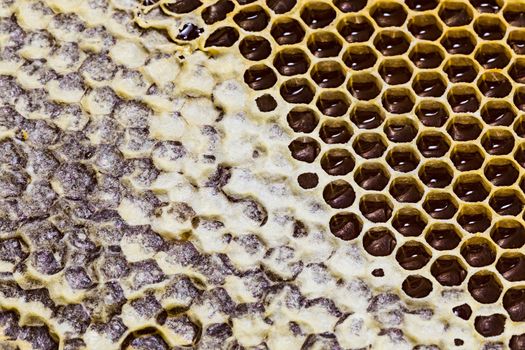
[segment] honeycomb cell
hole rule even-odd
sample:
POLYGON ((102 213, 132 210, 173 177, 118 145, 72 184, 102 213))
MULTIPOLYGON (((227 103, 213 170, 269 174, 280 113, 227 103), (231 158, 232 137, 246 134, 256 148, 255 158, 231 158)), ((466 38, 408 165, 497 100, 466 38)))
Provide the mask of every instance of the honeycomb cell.
POLYGON ((285 81, 280 87, 280 93, 284 100, 290 103, 310 103, 313 99, 315 93, 314 89, 311 85, 306 79, 300 78, 296 78, 285 81))
POLYGON ((489 125, 494 126, 510 126, 514 121, 516 117, 516 113, 513 107, 508 103, 504 101, 489 101, 482 107, 481 112, 481 116, 484 122, 489 125))
POLYGON ((510 350, 519 350, 525 348, 525 334, 521 334, 519 335, 513 335, 510 340, 509 342, 509 346, 510 350))
POLYGON ((515 92, 513 100, 515 106, 522 111, 525 111, 525 88, 521 87, 518 87, 515 92))
POLYGON ((342 48, 342 44, 339 38, 334 34, 330 32, 321 31, 317 31, 311 34, 310 34, 307 40, 307 46, 310 52, 315 56, 319 58, 323 58, 334 57, 338 56, 342 48))
POLYGON ((276 42, 280 45, 289 45, 296 44, 302 41, 305 35, 305 31, 299 22, 295 19, 286 17, 282 17, 273 23, 271 29, 270 33, 276 42))
POLYGON ((491 98, 502 98, 508 96, 512 90, 512 86, 508 79, 504 75, 500 73, 494 72, 487 72, 482 74, 478 80, 477 85, 481 93, 485 96, 491 98))
POLYGON ((357 12, 361 10, 366 6, 367 2, 367 0, 333 0, 334 5, 341 11, 345 13, 352 12, 357 12))
POLYGON ((362 215, 367 219, 372 222, 377 223, 382 223, 386 222, 391 218, 392 214, 392 204, 387 197, 381 194, 365 194, 360 200, 359 205, 359 209, 362 215))
POLYGON ((525 27, 525 5, 518 3, 509 3, 505 8, 503 12, 503 16, 507 23, 512 26, 519 27, 525 27))
POLYGON ((517 59, 510 67, 509 72, 508 72, 510 77, 517 83, 524 84, 525 82, 525 60, 523 60, 517 59))
POLYGON ((510 61, 510 54, 505 46, 499 44, 491 43, 484 43, 476 50, 475 57, 476 61, 485 69, 502 69, 506 67, 510 61))
POLYGON ((359 15, 351 15, 344 17, 339 21, 337 25, 337 29, 339 33, 346 41, 350 43, 365 42, 371 37, 374 31, 373 25, 366 17, 359 15))
POLYGON ((458 206, 454 199, 447 193, 435 192, 430 192, 426 197, 423 203, 423 208, 429 215, 435 219, 449 219, 453 217, 456 213, 458 209, 458 206))
POLYGON ((417 43, 409 53, 409 58, 413 64, 417 67, 421 69, 431 69, 439 67, 442 64, 444 57, 443 53, 439 47, 435 45, 431 44, 427 44, 417 43))
POLYGON ((304 189, 309 189, 314 188, 318 185, 319 181, 318 175, 314 173, 303 173, 298 176, 297 180, 299 185, 304 189))
POLYGON ((490 228, 491 222, 491 215, 484 206, 474 205, 464 205, 461 209, 457 218, 458 223, 466 232, 472 233, 483 232, 490 228))
POLYGON ((483 153, 476 145, 470 144, 459 144, 455 145, 451 153, 451 159, 453 163, 457 170, 464 172, 465 171, 477 170, 481 167, 484 161, 484 157, 483 153))
POLYGON ((284 49, 278 52, 275 56, 273 63, 274 66, 279 73, 284 76, 290 76, 302 74, 306 73, 308 71, 310 64, 310 60, 305 52, 299 49, 295 48, 291 48, 289 49, 284 49))
POLYGON ((352 205, 355 200, 355 193, 351 185, 347 182, 343 180, 335 180, 326 185, 323 191, 323 197, 326 203, 331 207, 337 209, 343 209, 348 207, 352 205))
POLYGON ((247 85, 252 89, 257 91, 267 89, 273 86, 277 81, 277 76, 275 72, 269 67, 265 65, 255 65, 246 70, 244 74, 244 80, 247 85))
POLYGON ((383 130, 387 138, 391 141, 397 143, 411 142, 416 136, 418 131, 416 126, 410 119, 406 118, 394 118, 389 119, 385 125, 383 130))
POLYGON ((322 125, 319 131, 319 135, 322 140, 327 144, 343 144, 348 142, 352 136, 352 132, 351 128, 348 123, 342 120, 326 120, 322 125))
POLYGON ((464 26, 469 24, 473 19, 473 15, 472 11, 469 6, 463 3, 459 2, 444 2, 440 8, 438 14, 441 19, 447 26, 451 27, 464 26))
POLYGON ((373 42, 375 48, 384 56, 392 56, 401 55, 405 53, 408 49, 410 45, 410 41, 408 37, 402 31, 392 30, 383 30, 376 35, 373 42))
POLYGON ((447 137, 443 134, 439 132, 433 131, 427 131, 420 135, 417 140, 417 145, 418 149, 423 157, 428 158, 434 158, 443 157, 448 151, 450 147, 450 143, 447 137))
POLYGON ((287 115, 287 120, 289 127, 296 132, 309 133, 313 131, 317 126, 319 121, 319 117, 316 112, 311 109, 307 107, 293 107, 287 115))
POLYGON ((340 64, 335 61, 321 61, 313 66, 311 72, 311 76, 315 83, 319 86, 323 88, 334 88, 339 86, 344 83, 346 77, 343 68, 340 64))
POLYGON ((392 182, 390 186, 389 191, 392 196, 397 202, 402 203, 416 203, 420 201, 423 196, 423 189, 417 180, 411 177, 396 177, 392 182))
POLYGON ((362 164, 354 173, 354 179, 357 184, 362 188, 366 190, 379 191, 385 188, 389 181, 390 177, 387 171, 383 167, 380 163, 371 162, 362 164))
POLYGON ((356 154, 366 159, 372 159, 381 157, 385 151, 387 147, 385 142, 383 138, 380 134, 374 133, 363 133, 358 135, 352 145, 353 148, 356 154))
POLYGON ((394 85, 403 84, 411 80, 412 74, 412 70, 409 64, 406 63, 405 60, 399 59, 389 59, 382 62, 379 68, 379 72, 382 78, 387 84, 394 85))
POLYGON ((483 15, 477 18, 474 23, 473 27, 479 38, 485 40, 501 40, 505 36, 506 28, 503 22, 499 18, 490 16, 483 15))
POLYGON ((467 57, 451 57, 445 64, 444 68, 443 68, 448 77, 448 80, 453 83, 462 83, 460 82, 468 83, 473 82, 476 78, 478 74, 477 66, 474 61, 467 57))
POLYGON ((405 173, 410 172, 417 168, 419 162, 419 158, 416 153, 415 150, 410 147, 395 147, 389 151, 386 157, 386 161, 393 170, 405 173))
POLYGON ((454 141, 469 141, 476 140, 480 135, 482 131, 483 127, 479 121, 479 120, 471 116, 458 116, 451 121, 447 127, 447 133, 451 136, 454 141))
POLYGON ((507 312, 511 320, 515 322, 520 322, 525 320, 525 290, 521 287, 517 287, 508 289, 504 295, 503 300, 503 306, 507 312))
POLYGON ((467 304, 463 304, 458 306, 457 306, 452 309, 454 314, 464 320, 469 320, 472 314, 472 308, 467 304))
POLYGON ((502 159, 495 159, 487 164, 484 169, 484 175, 493 185, 498 186, 509 186, 513 184, 517 181, 519 174, 519 170, 515 167, 513 162, 508 160, 502 159))
POLYGON ((321 166, 326 173, 330 175, 338 176, 345 175, 352 171, 355 165, 355 161, 353 157, 350 152, 345 149, 339 148, 331 149, 325 152, 321 159, 321 166))
POLYGON ((386 90, 383 94, 381 99, 383 107, 389 112, 395 114, 403 114, 408 113, 413 110, 414 104, 414 98, 410 90, 403 88, 391 88, 386 90))
POLYGON ((269 112, 275 110, 277 107, 277 102, 273 96, 269 94, 264 94, 256 98, 256 102, 258 109, 262 112, 269 112))
POLYGON ((343 56, 343 61, 348 68, 358 71, 370 68, 374 66, 377 60, 377 56, 374 51, 374 50, 367 46, 359 45, 350 46, 343 56))
POLYGON ((427 224, 427 222, 423 214, 416 209, 415 208, 405 207, 396 212, 392 221, 392 225, 398 232, 404 236, 410 237, 414 237, 418 236, 422 234, 427 224))
POLYGON ((296 0, 266 0, 266 5, 276 14, 283 14, 288 12, 292 10, 295 6, 297 2, 296 0))
POLYGON ((430 188, 444 188, 448 186, 452 181, 453 177, 453 171, 448 164, 442 161, 431 161, 423 164, 419 170, 418 175, 423 184, 430 188))
POLYGON ((409 296, 416 299, 425 297, 429 295, 433 289, 432 282, 428 279, 422 276, 418 275, 410 275, 405 278, 402 284, 402 290, 409 296))
POLYGON ((377 97, 381 91, 381 84, 375 76, 371 74, 367 73, 352 74, 349 80, 347 88, 350 93, 356 98, 360 100, 369 100, 373 99, 377 97))
POLYGON ((487 240, 479 237, 475 237, 470 239, 463 244, 461 248, 461 254, 465 260, 470 266, 477 267, 482 267, 490 265, 496 260, 496 252, 491 243, 487 240))
POLYGON ((462 284, 466 277, 467 273, 465 269, 461 263, 456 257, 450 256, 442 256, 437 259, 434 262, 431 266, 431 273, 438 282, 443 286, 458 286, 462 284))
POLYGON ((258 36, 247 36, 241 40, 239 46, 239 50, 244 57, 249 60, 254 61, 258 61, 266 59, 271 53, 271 46, 269 41, 262 37, 258 36))
POLYGON ((439 102, 431 100, 422 100, 416 108, 415 114, 423 125, 429 127, 440 127, 444 125, 447 121, 449 117, 448 111, 444 105, 439 102))
POLYGON ((512 282, 521 281, 525 281, 525 256, 520 253, 504 253, 498 260, 496 264, 496 268, 499 273, 507 280, 512 282))
POLYGON ((518 31, 513 31, 509 33, 509 35, 507 39, 507 43, 509 46, 516 54, 521 55, 525 54, 525 31, 520 31, 516 30, 518 31))
POLYGON ((261 31, 266 28, 268 24, 270 19, 268 14, 262 7, 257 5, 252 5, 254 6, 245 7, 241 9, 238 13, 234 15, 233 19, 236 24, 243 29, 249 32, 254 32, 261 31))
MULTIPOLYGON (((517 135, 522 138, 525 138, 525 116, 521 116, 514 124, 514 126, 513 128, 517 135)), ((519 150, 522 147, 518 147, 519 150)))
POLYGON ((460 176, 456 181, 453 188, 454 193, 458 196, 458 198, 466 202, 480 202, 487 198, 490 192, 490 186, 488 186, 482 177, 476 174, 466 174, 460 176))
POLYGON ((474 327, 478 333, 485 337, 490 337, 499 335, 503 333, 505 326, 506 317, 502 314, 494 314, 486 316, 477 316, 474 321, 474 327))
POLYGON ((491 239, 499 246, 502 248, 507 249, 521 248, 525 243, 525 229, 518 221, 510 219, 506 219, 497 222, 492 228, 490 234, 491 239))
POLYGON ((507 130, 503 129, 489 129, 483 136, 481 140, 481 144, 487 153, 493 155, 504 155, 509 154, 513 150, 515 142, 514 138, 511 133, 507 130))
POLYGON ((431 255, 425 247, 424 245, 416 241, 409 241, 399 248, 396 253, 396 259, 400 266, 406 270, 415 270, 419 269, 423 267, 430 261, 431 255))
POLYGON ((518 215, 522 211, 524 203, 521 195, 517 191, 508 189, 500 189, 493 193, 490 198, 489 203, 490 207, 498 214, 504 216, 509 215, 514 216, 518 215))
POLYGON ((442 34, 443 30, 441 25, 434 15, 418 15, 410 18, 408 25, 408 29, 412 35, 416 38, 420 40, 425 40, 434 41, 440 38, 442 34))
POLYGON ((476 40, 472 34, 468 31, 461 29, 451 30, 445 32, 440 42, 443 47, 448 53, 453 55, 458 54, 462 54, 467 55, 472 53, 477 44, 476 40))
POLYGON ((437 223, 432 225, 429 229, 425 236, 426 242, 433 248, 439 251, 447 250, 451 250, 457 247, 461 241, 461 237, 454 225, 448 224, 437 223))
POLYGON ((191 12, 195 10, 201 6, 202 2, 198 0, 176 0, 169 3, 164 4, 167 9, 171 12, 178 14, 183 14, 191 12))
POLYGON ((364 248, 370 255, 380 257, 387 256, 391 254, 395 248, 397 242, 394 236, 387 228, 381 227, 376 227, 371 229, 366 232, 363 238, 363 244, 364 248))
POLYGON ((468 290, 471 296, 477 301, 483 304, 490 304, 496 302, 499 298, 503 289, 499 280, 494 274, 483 271, 475 274, 471 276, 468 282, 468 290))
POLYGON ((382 112, 376 105, 373 104, 357 103, 350 113, 350 118, 353 123, 360 129, 373 129, 379 127, 383 122, 385 118, 382 112))
POLYGON ((358 216, 353 213, 338 213, 331 217, 329 224, 330 230, 333 235, 345 241, 352 240, 358 237, 362 229, 362 224, 361 220, 358 216))
POLYGON ((475 112, 479 109, 480 105, 480 99, 477 93, 472 87, 468 86, 458 85, 454 85, 450 90, 448 94, 447 98, 452 109, 456 113, 462 113, 475 112))
POLYGON ((403 25, 407 17, 407 13, 402 5, 394 2, 386 2, 382 1, 375 4, 375 6, 371 9, 370 14, 379 27, 399 27, 403 25))
POLYGON ((327 116, 334 117, 338 117, 346 114, 350 105, 350 102, 345 94, 341 92, 337 91, 327 91, 321 93, 318 98, 316 104, 317 107, 321 113, 327 116))
POLYGON ((204 9, 201 15, 205 23, 209 25, 226 19, 228 13, 232 12, 234 10, 235 6, 233 2, 229 0, 220 0, 215 3, 209 6, 204 9))
POLYGON ((239 34, 236 28, 230 27, 220 27, 213 32, 209 36, 205 42, 205 47, 231 47, 236 43, 239 38, 239 34))
POLYGON ((336 12, 330 4, 326 2, 314 1, 305 4, 301 10, 300 16, 304 23, 309 27, 313 29, 323 28, 330 24, 336 17, 336 12))
POLYGON ((500 11, 503 6, 503 0, 469 0, 472 5, 475 9, 481 13, 496 13, 500 11))
POLYGON ((418 96, 423 97, 437 97, 442 96, 446 89, 446 85, 441 75, 437 73, 422 72, 415 76, 412 85, 412 89, 418 96))
POLYGON ((524 168, 525 168, 525 144, 521 143, 517 148, 514 154, 514 158, 519 165, 524 168))
POLYGON ((316 159, 320 151, 320 146, 318 142, 314 139, 309 137, 299 137, 291 142, 288 148, 290 151, 293 158, 300 161, 311 163, 316 159))

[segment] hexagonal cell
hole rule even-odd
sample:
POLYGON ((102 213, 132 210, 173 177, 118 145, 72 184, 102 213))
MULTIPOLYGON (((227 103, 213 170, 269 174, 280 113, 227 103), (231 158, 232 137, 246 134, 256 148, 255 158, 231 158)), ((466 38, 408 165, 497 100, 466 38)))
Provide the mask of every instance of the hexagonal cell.
POLYGON ((505 219, 499 221, 493 226, 491 230, 490 235, 492 239, 496 244, 502 248, 507 249, 521 248, 525 243, 525 228, 518 221, 511 219, 505 219))
POLYGON ((473 17, 472 11, 469 6, 463 3, 459 2, 444 2, 440 8, 438 14, 441 19, 447 26, 452 27, 462 26, 467 25, 472 21, 473 17))
POLYGON ((338 62, 334 61, 322 61, 312 66, 311 76, 315 83, 319 86, 323 88, 334 88, 340 86, 345 80, 345 73, 343 68, 338 62))
POLYGON ((457 220, 458 224, 466 231, 470 233, 476 233, 485 231, 490 227, 491 223, 491 214, 484 206, 478 205, 463 205, 458 215, 457 220))
POLYGON ((445 33, 442 38, 440 42, 444 49, 450 54, 461 54, 468 55, 473 51, 476 46, 476 40, 472 34, 468 30, 458 29, 456 30, 450 30, 445 33))
POLYGON ((499 18, 490 16, 482 15, 475 20, 473 27, 479 38, 486 40, 501 40, 505 36, 506 30, 506 26, 499 18))
POLYGON ((508 96, 512 90, 512 86, 508 79, 502 74, 497 72, 487 72, 482 74, 478 80, 477 85, 481 93, 485 96, 491 98, 502 98, 508 96))
POLYGON ((439 67, 443 61, 444 55, 442 51, 437 45, 430 44, 419 43, 414 46, 409 55, 409 59, 413 62, 416 67, 423 69, 431 69, 439 67))
POLYGON ((520 322, 525 320, 525 289, 519 286, 508 289, 504 295, 503 300, 503 306, 509 315, 510 319, 516 322, 520 322))
POLYGON ((461 236, 458 231, 454 225, 441 223, 436 223, 431 226, 425 236, 426 242, 433 248, 439 251, 455 249, 461 241, 461 236))
POLYGON ((304 103, 306 104, 311 102, 315 94, 315 90, 307 80, 302 78, 293 78, 282 83, 280 87, 280 93, 284 100, 290 103, 304 103))
POLYGON ((503 12, 503 16, 507 23, 512 26, 521 27, 525 27, 525 4, 515 3, 509 3, 505 8, 503 12))
POLYGON ((370 11, 371 16, 377 24, 378 26, 383 27, 399 27, 403 25, 407 17, 407 13, 404 7, 398 3, 381 1, 375 4, 370 11))
POLYGON ((374 227, 366 232, 363 238, 363 244, 364 248, 370 255, 379 257, 382 256, 386 256, 390 255, 393 251, 396 245, 396 240, 394 236, 387 228, 381 227, 374 227))
POLYGON ((524 168, 525 168, 525 144, 521 143, 517 148, 514 154, 514 158, 519 165, 524 168))
POLYGON ((323 193, 323 197, 326 203, 331 207, 337 209, 343 209, 348 207, 352 205, 355 200, 355 193, 352 187, 349 183, 344 180, 339 179, 331 182, 324 187, 323 193))
POLYGON ((462 284, 466 277, 467 272, 460 260, 453 256, 443 256, 434 261, 431 267, 431 273, 434 277, 441 285, 446 286, 458 286, 462 284))
POLYGON ((502 314, 493 314, 486 316, 477 316, 474 321, 474 327, 478 333, 485 337, 491 337, 499 335, 503 333, 505 326, 506 317, 502 314))
POLYGON ((422 100, 418 105, 415 112, 417 117, 424 126, 431 127, 440 127, 444 125, 448 119, 449 116, 447 108, 441 103, 437 101, 429 100, 422 100))
POLYGON ((423 165, 419 170, 418 175, 421 180, 427 187, 432 188, 444 188, 448 186, 451 182, 453 177, 453 171, 447 163, 442 161, 430 161, 423 164, 423 165))
POLYGON ((515 110, 512 105, 505 101, 489 101, 482 107, 481 112, 481 116, 484 122, 489 125, 494 126, 510 126, 513 122, 517 115, 515 110))
POLYGON ((357 184, 362 188, 366 190, 379 191, 385 188, 389 181, 390 177, 388 173, 380 163, 370 162, 366 162, 357 168, 354 174, 354 179, 357 184))
POLYGON ((460 251, 462 256, 469 265, 475 267, 482 267, 490 265, 496 260, 496 249, 491 242, 484 238, 480 237, 473 237, 463 243, 460 251))
POLYGON ((358 73, 350 76, 347 87, 348 91, 356 98, 360 100, 368 100, 373 99, 378 96, 381 91, 381 84, 375 76, 371 74, 367 73, 358 73))
POLYGON ((479 148, 479 147, 473 144, 459 144, 455 145, 451 153, 451 159, 456 169, 463 172, 464 171, 476 170, 480 168, 484 161, 484 156, 483 152, 479 148))
POLYGON ((525 257, 522 253, 516 252, 511 253, 503 253, 496 264, 496 268, 499 273, 507 280, 512 282, 521 281, 525 281, 525 257))
POLYGON ((392 211, 393 207, 389 199, 385 196, 381 194, 365 194, 360 200, 359 209, 364 217, 370 221, 376 223, 382 223, 388 221, 392 215, 392 211))
POLYGON ((510 61, 510 54, 505 46, 499 44, 493 43, 483 43, 476 51, 475 58, 482 67, 486 69, 502 69, 507 66, 510 61))
POLYGON ((514 81, 518 83, 523 84, 525 83, 525 60, 523 59, 516 59, 512 65, 510 67, 509 71, 509 75, 514 81))
POLYGON ((383 30, 377 34, 375 38, 373 43, 376 49, 380 52, 385 56, 390 56, 401 55, 407 51, 410 45, 410 40, 402 31, 392 30, 383 30))
POLYGON ((362 42, 366 42, 372 35, 374 31, 374 28, 372 24, 365 16, 357 15, 350 15, 343 18, 339 21, 337 25, 337 29, 339 33, 347 42, 351 43, 362 42))
POLYGON ((505 0, 470 0, 470 2, 478 12, 483 13, 496 13, 500 11, 503 6, 503 1, 505 0))
POLYGON ((239 45, 239 49, 242 55, 247 59, 253 61, 259 61, 267 58, 271 53, 271 45, 269 41, 262 37, 258 36, 247 36, 241 40, 239 45))
POLYGON ((510 160, 497 158, 492 160, 485 166, 484 171, 485 176, 493 185, 498 186, 510 186, 516 182, 519 175, 519 171, 516 166, 515 163, 510 160))
POLYGON ((300 23, 296 20, 292 18, 286 17, 281 17, 272 23, 272 27, 270 33, 276 42, 280 45, 289 45, 298 43, 302 41, 305 35, 305 31, 300 23))
POLYGON ((396 177, 390 186, 389 191, 392 196, 397 202, 402 203, 416 203, 420 201, 423 196, 423 189, 419 182, 415 179, 411 177, 396 177))
POLYGON ((448 139, 448 137, 440 132, 434 131, 426 131, 419 136, 417 140, 417 145, 418 149, 423 157, 428 158, 435 158, 444 156, 448 151, 450 147, 450 142, 448 139))
POLYGON ((263 64, 259 64, 251 67, 245 71, 244 76, 244 80, 247 85, 252 89, 257 91, 267 89, 275 85, 277 81, 277 77, 275 72, 269 67, 263 64))
POLYGON ((514 138, 511 133, 507 130, 503 129, 489 129, 484 134, 481 139, 481 143, 483 147, 488 154, 495 155, 504 155, 508 154, 513 150, 515 142, 514 138))
POLYGON ((467 57, 454 57, 454 56, 447 60, 443 69, 447 75, 450 82, 454 83, 458 83, 462 82, 469 83, 475 80, 478 73, 477 66, 474 61, 467 57))
POLYGON ((449 193, 439 192, 430 192, 426 197, 423 203, 423 208, 429 215, 435 219, 451 219, 456 213, 458 209, 458 205, 453 197, 449 193))
POLYGON ((383 60, 379 68, 379 72, 383 80, 388 84, 392 85, 403 84, 407 82, 411 79, 412 75, 412 68, 405 60, 401 59, 387 59, 383 60))
POLYGON ((428 15, 419 15, 412 17, 409 21, 408 25, 408 29, 414 37, 420 40, 427 40, 432 41, 436 40, 441 36, 442 32, 442 27, 439 21, 435 16, 431 14, 428 15))
POLYGON ((287 48, 278 52, 275 56, 273 63, 274 66, 281 75, 287 76, 291 76, 304 73, 308 71, 310 65, 310 61, 307 54, 300 49, 294 48, 287 48))
POLYGON ((388 119, 388 120, 383 129, 386 136, 390 141, 398 143, 410 142, 415 138, 418 132, 416 124, 412 120, 405 117, 392 117, 388 119))
POLYGON ((472 116, 458 116, 451 121, 447 127, 447 131, 454 141, 467 141, 476 140, 480 135, 482 131, 483 126, 478 119, 472 116))
POLYGON ((490 304, 496 302, 499 298, 503 289, 502 285, 498 278, 494 274, 487 271, 481 271, 471 276, 468 282, 468 290, 472 297, 477 301, 483 304, 490 304))
POLYGON ((520 334, 512 335, 509 342, 508 347, 509 345, 510 350, 519 350, 523 348, 525 343, 525 333, 520 334))
POLYGON ((356 153, 363 158, 368 159, 378 158, 382 156, 385 151, 387 147, 386 143, 383 138, 381 134, 373 133, 360 133, 356 138, 352 145, 353 148, 356 153))
POLYGON ((288 12, 292 10, 295 6, 297 2, 296 0, 266 0, 267 5, 274 13, 279 14, 283 14, 288 12))
POLYGON ((524 200, 522 195, 518 191, 511 189, 500 189, 493 193, 489 201, 489 205, 494 211, 500 215, 504 216, 508 215, 515 216, 522 212, 524 204, 524 200))
POLYGON ((519 110, 524 111, 525 111, 525 88, 523 87, 518 87, 515 92, 513 100, 514 104, 519 110))
POLYGON ((386 157, 386 161, 393 170, 406 173, 406 172, 410 172, 417 168, 419 162, 419 158, 416 151, 412 147, 406 146, 401 146, 399 147, 395 147, 389 151, 386 157))
POLYGON ((334 5, 341 11, 345 13, 352 12, 357 12, 361 10, 366 6, 367 2, 367 0, 333 0, 334 5))
POLYGON ((307 172, 309 173, 303 173, 298 176, 297 179, 299 186, 304 189, 311 189, 316 187, 319 183, 319 178, 317 174, 315 173, 307 172))
POLYGON ((321 93, 316 101, 316 105, 320 112, 325 115, 332 117, 336 117, 344 115, 347 111, 349 107, 350 103, 347 96, 343 93, 338 91, 327 91, 321 93))
POLYGON ((433 289, 432 282, 425 277, 418 275, 410 275, 405 278, 402 284, 402 290, 409 296, 416 299, 423 298, 429 295, 433 289))
POLYGON ((355 161, 351 153, 345 149, 337 149, 331 149, 324 153, 321 159, 321 166, 327 174, 337 176, 341 175, 345 175, 352 171, 355 165, 355 161))
POLYGON ((238 13, 234 15, 233 19, 236 24, 243 29, 249 32, 261 31, 267 27, 270 18, 267 12, 260 6, 256 5, 246 7, 242 8, 238 13))
POLYGON ((417 74, 414 78, 412 85, 412 89, 418 96, 423 97, 437 97, 442 96, 446 89, 446 84, 444 78, 439 73, 435 72, 422 72, 417 74))
POLYGON ((462 174, 456 179, 453 189, 455 194, 462 200, 468 202, 479 202, 483 201, 487 197, 490 192, 490 187, 482 177, 476 174, 462 174))
POLYGON ((422 234, 427 224, 424 214, 420 212, 415 208, 405 207, 397 211, 392 221, 392 225, 396 231, 406 237, 414 237, 418 236, 422 234))
POLYGON ((379 127, 383 122, 385 118, 380 108, 373 104, 361 103, 357 103, 350 113, 350 118, 353 123, 360 129, 373 129, 379 127))
POLYGON ((363 226, 361 220, 358 216, 353 213, 348 213, 344 212, 342 213, 338 213, 331 217, 329 224, 330 230, 333 235, 345 241, 352 240, 358 237, 361 231, 363 226))
POLYGON ((257 97, 255 101, 259 111, 264 112, 269 112, 275 110, 277 107, 277 102, 274 97, 270 94, 264 94, 258 97, 257 97))
POLYGON ((226 19, 228 13, 232 12, 235 7, 234 3, 228 0, 221 0, 209 6, 204 9, 201 15, 203 19, 206 24, 210 25, 219 21, 226 19))
POLYGON ((239 38, 239 34, 236 28, 225 26, 227 27, 221 27, 217 29, 212 33, 208 37, 205 42, 205 47, 232 47, 239 38))
POLYGON ((307 42, 307 46, 310 52, 315 56, 319 58, 334 57, 338 56, 342 48, 342 44, 340 39, 334 34, 330 32, 322 31, 316 31, 309 35, 307 42))
POLYGON ((414 105, 414 97, 412 93, 409 89, 403 88, 391 88, 386 90, 383 94, 381 99, 383 107, 389 112, 395 114, 402 114, 409 113, 413 109, 414 105))
POLYGON ((330 4, 326 2, 313 1, 305 4, 302 8, 300 14, 301 18, 306 25, 313 29, 317 29, 325 27, 331 23, 336 17, 336 12, 330 4))
POLYGON ((356 71, 366 69, 374 66, 377 60, 377 56, 374 50, 367 46, 361 45, 354 45, 349 47, 343 56, 343 61, 347 67, 356 71))
POLYGON ((400 266, 406 270, 416 270, 421 268, 425 266, 429 261, 431 257, 431 253, 426 249, 424 245, 416 241, 409 241, 400 247, 399 247, 396 253, 396 259, 400 266))
POLYGON ((480 99, 475 89, 470 86, 466 85, 454 85, 449 91, 447 98, 452 109, 456 113, 463 113, 474 112, 478 110, 480 106, 480 99))
POLYGON ((299 137, 292 141, 288 147, 290 151, 293 158, 300 161, 311 163, 315 160, 320 151, 320 146, 318 142, 314 139, 309 137, 299 137))
POLYGON ((326 120, 322 125, 319 131, 319 136, 325 143, 330 144, 342 144, 347 143, 350 139, 352 135, 352 130, 350 126, 346 121, 342 120, 326 120))
POLYGON ((311 109, 307 107, 300 106, 292 108, 287 115, 287 120, 288 124, 292 130, 296 132, 309 133, 313 131, 317 126, 319 121, 319 117, 316 112, 311 109))
POLYGON ((525 54, 525 31, 521 30, 517 30, 509 33, 508 40, 507 38, 507 43, 509 46, 516 54, 521 55, 525 54))

